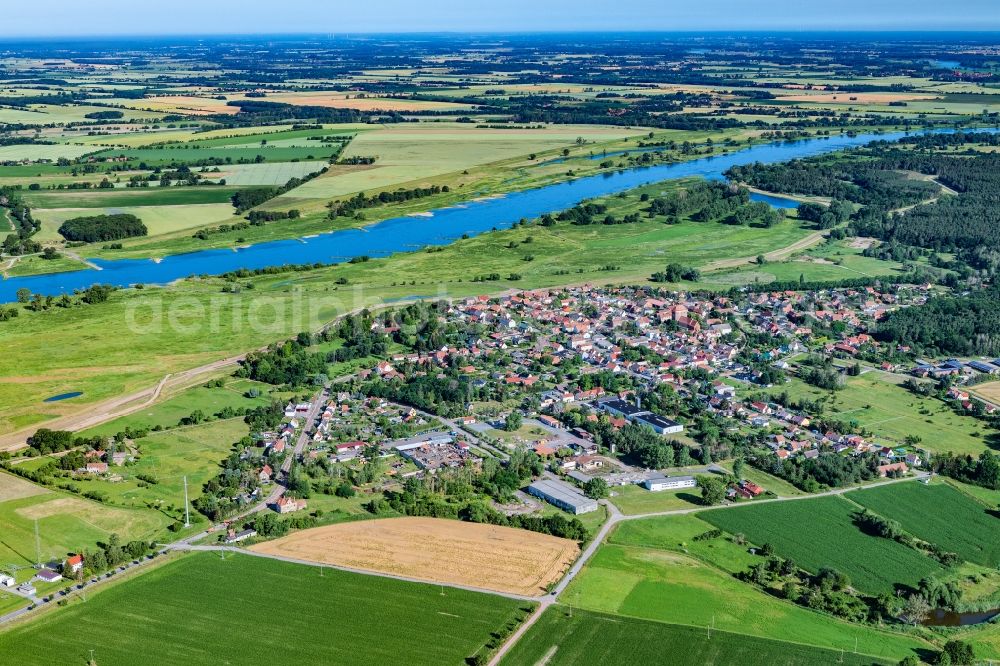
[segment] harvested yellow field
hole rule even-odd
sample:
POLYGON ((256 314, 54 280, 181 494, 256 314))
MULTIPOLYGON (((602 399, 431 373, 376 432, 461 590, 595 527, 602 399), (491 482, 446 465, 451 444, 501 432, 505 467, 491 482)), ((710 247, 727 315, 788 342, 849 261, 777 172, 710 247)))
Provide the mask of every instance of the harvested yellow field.
POLYGON ((50 492, 45 489, 15 476, 4 473, 0 473, 0 502, 29 497, 50 492))
POLYGON ((549 584, 557 580, 578 555, 579 547, 574 541, 518 529, 444 519, 416 517, 406 517, 346 523, 304 530, 277 540, 254 545, 249 549, 260 553, 401 576, 414 579, 532 596, 543 594, 549 584))
POLYGON ((227 100, 219 100, 212 97, 205 97, 176 95, 174 96, 158 96, 135 100, 114 99, 109 101, 131 108, 145 109, 170 113, 182 113, 191 115, 236 114, 240 109, 227 105, 227 100))
POLYGON ((426 100, 417 100, 390 98, 368 97, 349 97, 350 93, 334 93, 313 92, 309 93, 269 93, 265 101, 299 105, 351 109, 362 111, 397 111, 402 112, 428 110, 466 110, 470 107, 464 104, 426 100))
POLYGON ((1000 381, 993 381, 980 384, 971 389, 971 392, 987 400, 996 404, 1000 404, 1000 381))

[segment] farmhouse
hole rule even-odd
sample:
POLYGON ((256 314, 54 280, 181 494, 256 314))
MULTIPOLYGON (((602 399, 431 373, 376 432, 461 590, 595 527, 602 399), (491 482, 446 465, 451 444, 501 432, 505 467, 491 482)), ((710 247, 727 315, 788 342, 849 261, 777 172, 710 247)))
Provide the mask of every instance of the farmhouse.
POLYGON ((80 571, 83 566, 84 560, 82 555, 77 554, 70 557, 65 561, 63 568, 64 573, 67 572, 74 574, 80 571))
POLYGON ((694 476, 678 476, 670 477, 662 475, 654 475, 642 482, 643 487, 653 492, 658 492, 666 490, 672 490, 686 488, 693 488, 697 485, 694 476))
POLYGON ((528 493, 544 500, 566 511, 577 515, 598 510, 598 502, 585 496, 571 486, 561 481, 542 479, 529 485, 528 493))
POLYGON ((909 470, 905 462, 898 462, 889 464, 882 465, 877 468, 880 477, 884 478, 893 474, 904 474, 909 470))
POLYGON ((275 503, 275 510, 280 514, 284 514, 306 509, 307 508, 307 504, 305 500, 298 500, 286 497, 280 497, 275 503))
POLYGON ((16 584, 16 580, 13 577, 6 574, 0 574, 0 586, 5 587, 12 587, 16 584))

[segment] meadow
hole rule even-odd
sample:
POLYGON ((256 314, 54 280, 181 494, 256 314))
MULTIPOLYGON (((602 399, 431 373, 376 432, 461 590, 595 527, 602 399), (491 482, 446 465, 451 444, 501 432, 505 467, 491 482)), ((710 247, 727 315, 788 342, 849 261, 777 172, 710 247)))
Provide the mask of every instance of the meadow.
POLYGON ((793 400, 827 398, 825 415, 871 430, 878 437, 901 445, 909 434, 921 437, 920 446, 934 452, 951 452, 976 456, 987 448, 986 437, 995 433, 986 423, 969 416, 956 414, 950 406, 934 398, 925 398, 914 395, 899 385, 900 379, 876 369, 856 377, 849 377, 842 389, 833 393, 812 387, 797 379, 793 379, 772 389, 773 395, 787 391, 793 400))
POLYGON ((153 511, 112 507, 63 492, 46 489, 0 471, 0 564, 30 565, 36 563, 35 526, 37 520, 41 557, 44 562, 53 559, 60 561, 69 553, 92 547, 97 541, 106 541, 110 534, 116 533, 125 541, 136 539, 150 539, 161 533, 172 520, 159 512, 153 511))
POLYGON ((856 666, 869 666, 896 662, 853 653, 816 648, 789 642, 757 638, 715 630, 710 637, 705 629, 611 615, 558 605, 549 608, 503 659, 502 666, 601 666, 613 664, 667 663, 678 666, 701 666, 709 664, 741 664, 747 666, 813 666, 821 664, 844 664, 856 666))
POLYGON ((403 653, 413 666, 457 664, 480 650, 493 632, 524 613, 519 608, 527 604, 496 596, 393 580, 240 555, 220 559, 216 554, 205 553, 186 556, 89 596, 86 603, 76 603, 0 633, 0 651, 19 664, 83 663, 94 649, 94 659, 103 666, 127 665, 154 654, 158 664, 197 665, 281 663, 371 666, 393 662, 403 653))
POLYGON ((941 571, 941 567, 935 562, 914 550, 891 540, 867 535, 854 524, 853 516, 859 509, 841 497, 824 497, 798 501, 768 503, 699 513, 702 519, 731 534, 743 534, 751 542, 759 546, 769 542, 779 556, 792 559, 801 567, 814 573, 825 567, 836 569, 849 577, 854 587, 869 594, 891 592, 899 585, 915 587, 921 579, 941 571))
MULTIPOLYGON (((177 517, 183 509, 185 476, 187 480, 189 497, 192 501, 200 496, 202 485, 218 473, 220 462, 230 454, 233 443, 250 433, 242 418, 235 418, 153 432, 134 441, 140 453, 137 462, 118 468, 112 467, 109 471, 121 480, 79 479, 72 481, 83 492, 97 492, 107 497, 111 505, 137 508, 152 507, 155 511, 165 510, 177 517), (155 478, 158 483, 150 484, 140 479, 139 475, 155 478)), ((192 512, 192 522, 204 522, 203 517, 192 512)))
POLYGON ((993 512, 949 485, 942 483, 928 485, 914 482, 848 493, 846 497, 884 517, 897 521, 908 532, 928 542, 939 545, 948 551, 957 553, 962 559, 989 567, 996 567, 1000 562, 1000 518, 993 512))
MULTIPOLYGON (((673 544, 674 551, 612 544, 603 546, 561 596, 561 603, 589 610, 670 623, 706 627, 763 638, 770 638, 833 649, 857 650, 861 653, 896 659, 928 646, 919 639, 886 632, 829 617, 766 594, 718 569, 681 552, 681 545, 673 544)), ((716 545, 720 549, 727 547, 721 542, 716 545)))

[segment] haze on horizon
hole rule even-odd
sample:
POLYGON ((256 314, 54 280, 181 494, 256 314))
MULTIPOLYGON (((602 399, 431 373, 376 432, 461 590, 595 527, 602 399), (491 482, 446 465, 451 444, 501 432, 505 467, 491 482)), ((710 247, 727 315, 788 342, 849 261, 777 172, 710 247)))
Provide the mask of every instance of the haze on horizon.
POLYGON ((919 31, 952 30, 988 31, 1000 29, 1000 7, 995 0, 875 0, 840 0, 835 3, 818 3, 810 0, 620 0, 612 5, 594 0, 508 0, 468 0, 460 4, 447 0, 375 0, 369 3, 331 2, 318 6, 315 0, 285 0, 279 3, 256 0, 220 0, 210 3, 192 0, 178 0, 160 5, 138 5, 120 0, 96 0, 87 4, 62 0, 36 0, 30 3, 18 3, 5 11, 3 35, 8 37, 321 33, 621 31, 778 30, 882 30, 919 31))

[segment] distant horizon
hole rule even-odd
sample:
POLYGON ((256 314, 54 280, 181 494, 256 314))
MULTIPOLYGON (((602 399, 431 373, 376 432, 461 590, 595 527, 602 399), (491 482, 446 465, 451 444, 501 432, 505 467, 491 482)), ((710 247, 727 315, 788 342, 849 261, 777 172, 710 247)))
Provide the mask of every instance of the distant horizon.
POLYGON ((3 39, 19 38, 40 39, 75 37, 85 38, 327 34, 332 33, 379 34, 507 34, 639 32, 888 32, 1000 32, 1000 12, 994 0, 954 0, 946 6, 936 0, 840 0, 837 4, 779 0, 702 0, 696 4, 685 0, 618 0, 613 7, 595 0, 508 0, 501 5, 492 0, 467 0, 459 7, 443 0, 425 0, 417 6, 407 0, 374 0, 364 4, 332 3, 319 5, 309 0, 286 0, 279 6, 259 0, 219 0, 208 4, 191 0, 176 0, 168 5, 143 6, 141 10, 123 0, 105 0, 96 4, 69 3, 64 0, 33 0, 6 11, 3 39))
POLYGON ((833 37, 843 35, 908 35, 912 36, 963 35, 1000 36, 1000 26, 988 29, 950 28, 934 29, 902 29, 868 28, 823 29, 759 28, 745 29, 731 28, 709 29, 599 29, 495 30, 415 30, 411 31, 389 30, 349 31, 335 32, 325 31, 315 32, 301 31, 279 32, 206 32, 123 33, 31 34, 0 36, 0 44, 15 41, 81 40, 98 39, 176 39, 251 38, 284 39, 300 38, 342 40, 370 37, 492 37, 537 36, 596 36, 608 35, 725 36, 756 35, 809 35, 833 37))

